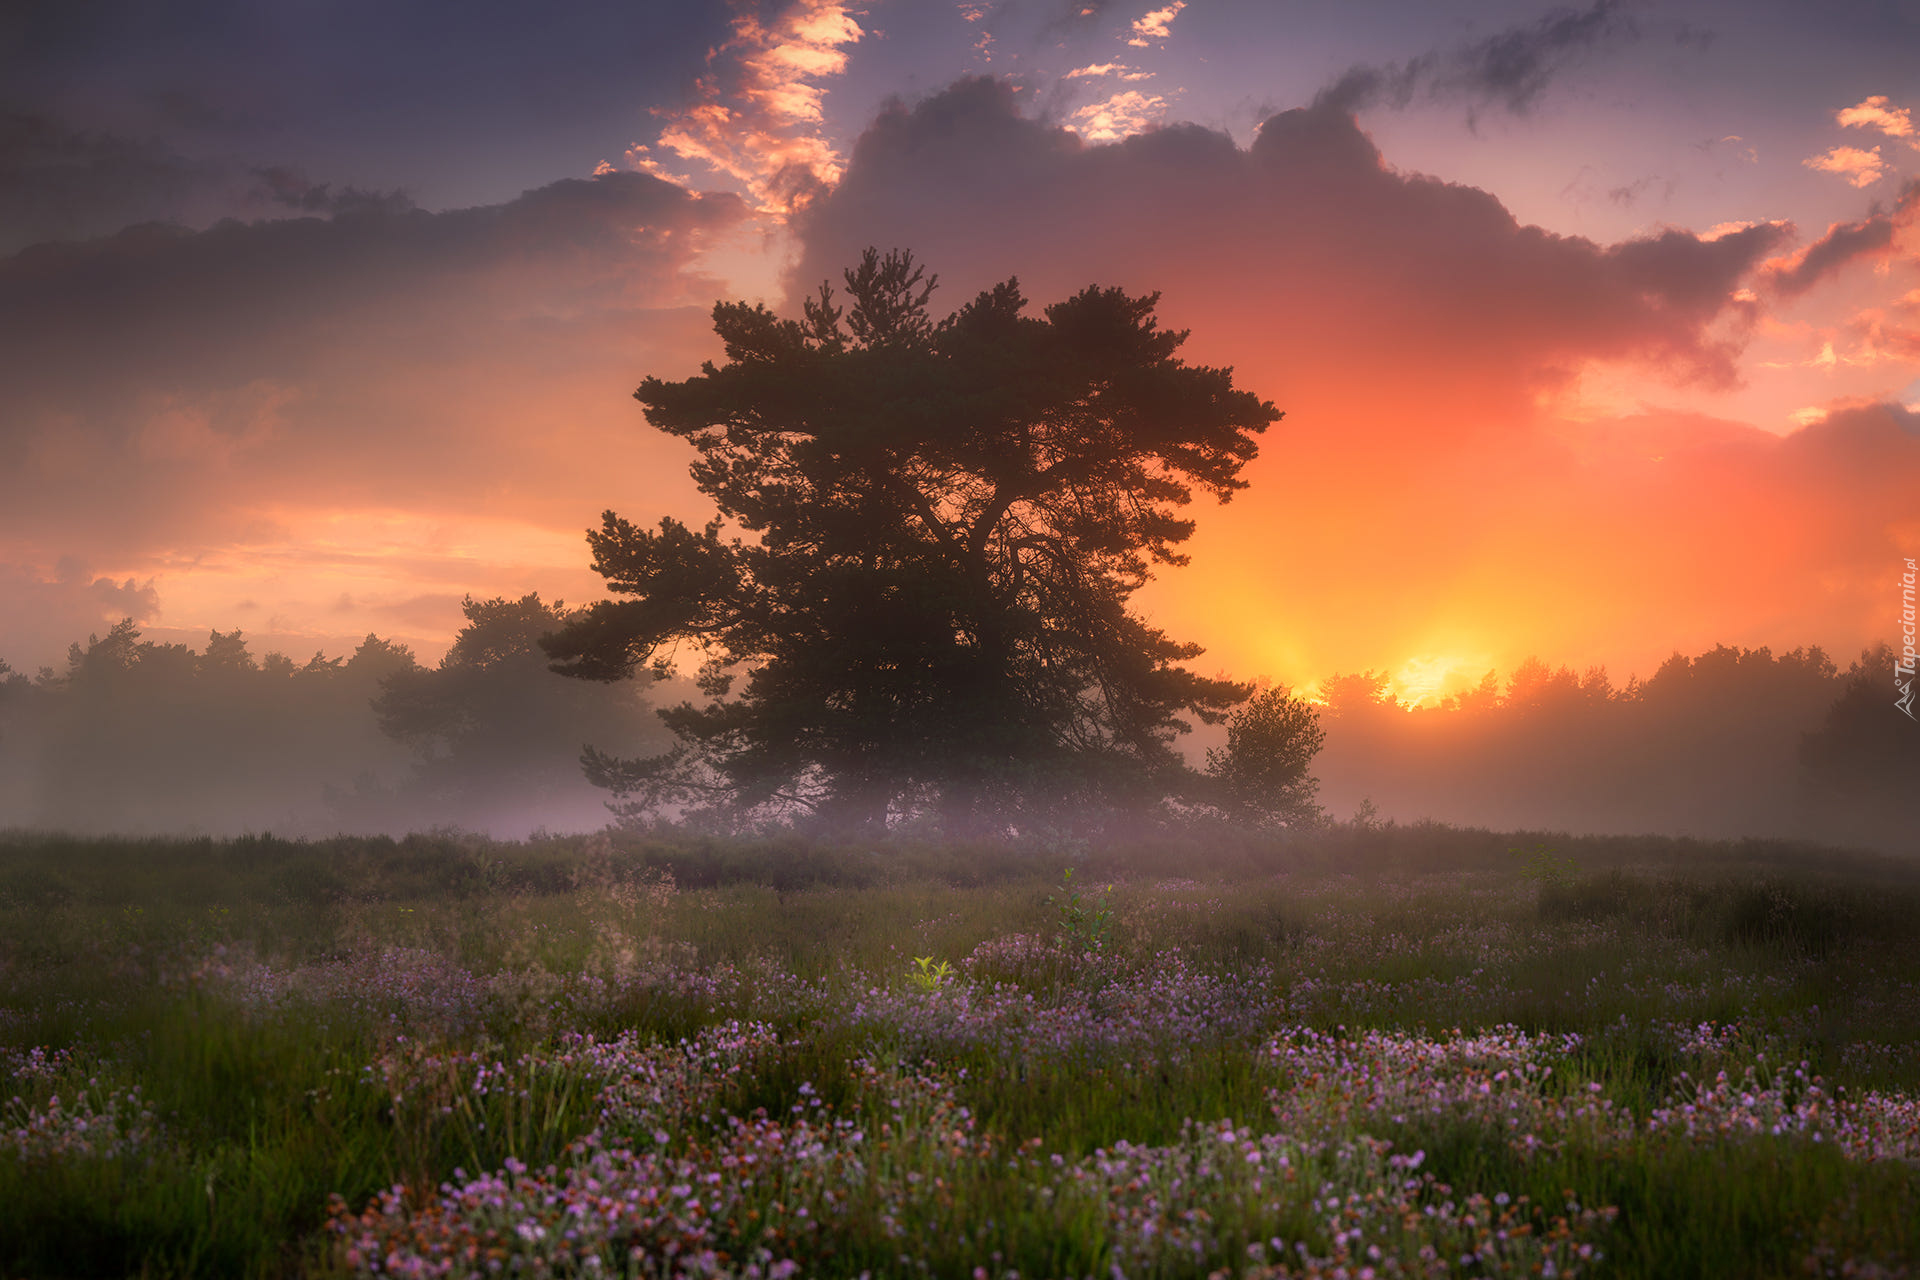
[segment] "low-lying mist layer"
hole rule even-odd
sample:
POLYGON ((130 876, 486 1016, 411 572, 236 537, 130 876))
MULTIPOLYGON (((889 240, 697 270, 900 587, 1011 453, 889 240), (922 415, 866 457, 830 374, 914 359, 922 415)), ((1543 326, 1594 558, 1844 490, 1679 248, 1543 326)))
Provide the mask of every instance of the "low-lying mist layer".
MULTIPOLYGON (((691 683, 588 685, 552 674, 538 639, 571 615, 532 596, 467 602, 468 624, 437 668, 422 668, 405 647, 371 636, 349 657, 295 663, 274 652, 255 659, 240 632, 214 633, 203 652, 145 641, 130 623, 73 650, 67 670, 31 679, 0 666, 0 825, 103 834, 394 833, 456 825, 498 837, 594 829, 608 822, 607 795, 582 775, 582 747, 646 756, 674 743, 654 711, 695 695, 691 683)), ((1898 850, 1911 847, 1920 798, 1920 735, 1894 704, 1894 652, 1873 649, 1842 670, 1817 648, 1778 654, 1722 646, 1691 658, 1677 653, 1644 682, 1531 662, 1433 706, 1410 707, 1395 700, 1381 672, 1329 677, 1320 687, 1324 747, 1308 763, 1327 815, 1585 832, 1794 837, 1898 850)), ((1195 758, 1220 735, 1203 729, 1187 745, 1195 758)))

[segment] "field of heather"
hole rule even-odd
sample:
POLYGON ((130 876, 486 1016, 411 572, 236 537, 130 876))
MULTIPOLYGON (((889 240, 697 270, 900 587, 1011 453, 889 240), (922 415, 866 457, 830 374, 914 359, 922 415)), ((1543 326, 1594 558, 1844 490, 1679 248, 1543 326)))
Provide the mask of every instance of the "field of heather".
POLYGON ((1073 1277, 1902 1275, 1920 1265, 1920 865, 1777 845, 1580 839, 1395 827, 1336 831, 1296 845, 1223 849, 887 848, 595 837, 505 845, 448 835, 393 841, 78 842, 24 834, 0 838, 1 1273, 10 1276, 842 1276, 1073 1277))

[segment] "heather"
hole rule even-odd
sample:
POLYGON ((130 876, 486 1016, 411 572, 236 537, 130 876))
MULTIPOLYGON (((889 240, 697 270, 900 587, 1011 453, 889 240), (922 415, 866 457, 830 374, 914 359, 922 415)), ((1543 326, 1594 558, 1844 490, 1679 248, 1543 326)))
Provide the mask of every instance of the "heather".
POLYGON ((392 840, 88 842, 19 834, 0 841, 1 1272, 9 1275, 1050 1276, 1902 1275, 1920 1251, 1920 869, 1907 862, 1789 844, 1600 839, 1345 823, 1309 837, 1150 844, 719 841, 666 832, 496 843, 450 833, 392 840))

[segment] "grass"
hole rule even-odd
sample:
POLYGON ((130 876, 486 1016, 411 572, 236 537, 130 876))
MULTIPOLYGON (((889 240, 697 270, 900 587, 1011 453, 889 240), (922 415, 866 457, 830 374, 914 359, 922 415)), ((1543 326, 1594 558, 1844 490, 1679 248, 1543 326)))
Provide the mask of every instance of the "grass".
POLYGON ((518 1274, 1148 1276, 1377 1274, 1650 1276, 1897 1274, 1920 1256, 1920 865, 1781 843, 1587 839, 1418 827, 1332 832, 1311 841, 1108 847, 1067 865, 1043 849, 603 837, 497 844, 445 833, 400 840, 81 841, 29 833, 0 837, 0 1198, 0 1275, 217 1276, 518 1274))

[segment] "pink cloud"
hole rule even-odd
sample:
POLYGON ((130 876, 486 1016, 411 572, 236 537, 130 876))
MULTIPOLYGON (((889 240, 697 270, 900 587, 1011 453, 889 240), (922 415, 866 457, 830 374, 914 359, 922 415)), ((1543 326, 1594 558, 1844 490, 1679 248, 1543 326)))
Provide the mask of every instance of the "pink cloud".
POLYGON ((1802 163, 1808 168, 1841 176, 1856 188, 1864 188, 1879 180, 1887 174, 1889 167, 1877 146, 1867 150, 1846 146, 1837 146, 1824 153, 1807 159, 1802 163))
MULTIPOLYGON (((734 17, 730 39, 709 54, 707 73, 698 80, 693 104, 659 113, 667 118, 656 144, 684 160, 694 161, 741 184, 764 212, 784 217, 839 179, 843 161, 825 135, 822 80, 845 71, 847 48, 864 37, 853 6, 834 0, 795 0, 772 17, 764 19, 757 8, 742 8, 734 17)), ((657 172, 649 147, 637 146, 629 152, 629 163, 657 172)))
POLYGON ((1186 6, 1186 0, 1174 0, 1170 5, 1149 12, 1133 22, 1131 27, 1132 35, 1127 42, 1131 47, 1148 47, 1151 41, 1168 39, 1172 22, 1186 6))
POLYGON ((1075 131, 1090 142, 1111 142, 1139 133, 1157 123, 1164 115, 1167 104, 1162 97, 1126 89, 1074 111, 1071 116, 1075 131))
POLYGON ((1914 130, 1910 110, 1905 108, 1891 108, 1887 96, 1878 95, 1867 98, 1856 106, 1836 112, 1836 120, 1843 127, 1877 128, 1887 136, 1901 138, 1912 137, 1914 130))
POLYGON ((1848 327, 1860 343, 1857 363, 1893 362, 1920 365, 1920 288, 1911 291, 1884 307, 1865 308, 1851 318, 1848 327))
POLYGON ((1096 77, 1112 76, 1123 81, 1136 82, 1152 79, 1154 73, 1134 69, 1123 63, 1109 62, 1081 67, 1068 72, 1064 78, 1068 80, 1096 77))
POLYGON ((49 571, 22 564, 0 562, 0 600, 6 603, 7 623, 0 631, 0 658, 9 658, 18 669, 28 673, 43 665, 58 666, 59 656, 71 642, 84 642, 90 634, 102 634, 125 617, 142 624, 160 612, 160 600, 153 581, 119 580, 93 574, 81 560, 64 556, 49 571))

